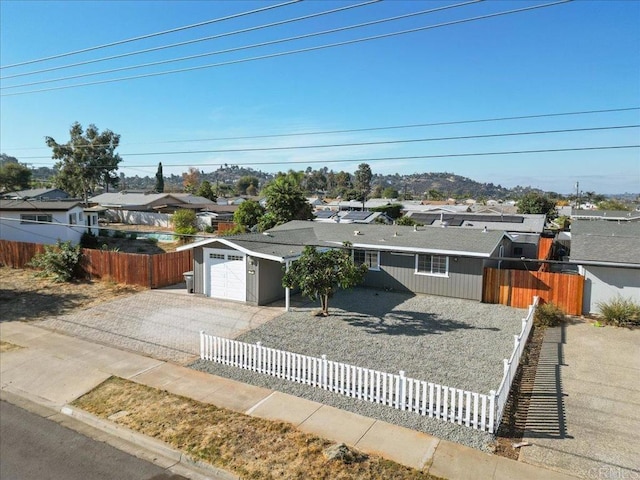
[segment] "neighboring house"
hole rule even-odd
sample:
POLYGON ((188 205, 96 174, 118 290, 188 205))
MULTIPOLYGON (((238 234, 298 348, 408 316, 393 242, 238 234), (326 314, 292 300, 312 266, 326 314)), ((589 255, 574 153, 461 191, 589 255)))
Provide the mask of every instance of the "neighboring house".
POLYGON ((10 192, 3 194, 2 198, 8 199, 43 200, 47 201, 69 199, 70 197, 67 193, 57 188, 39 188, 35 189, 32 189, 10 192))
POLYGON ((539 234, 543 232, 547 217, 543 214, 514 214, 508 215, 497 213, 469 213, 457 212, 453 213, 441 212, 437 213, 433 212, 414 212, 416 211, 405 214, 410 218, 426 226, 435 227, 448 227, 496 230, 511 232, 539 234))
POLYGON ((585 276, 583 314, 598 312, 598 303, 610 301, 618 295, 636 300, 640 300, 640 222, 626 222, 622 223, 598 221, 576 220, 571 224, 571 245, 570 262, 579 265, 579 272, 585 276))
POLYGON ((46 244, 55 244, 58 240, 65 241, 70 241, 74 244, 78 244, 83 233, 89 230, 96 235, 98 219, 97 212, 84 208, 81 202, 76 200, 68 201, 63 200, 55 201, 0 200, 0 239, 12 241, 46 244))
POLYGON ((482 291, 484 267, 498 265, 497 257, 508 256, 511 250, 511 239, 504 232, 469 229, 444 229, 404 227, 374 224, 370 225, 292 221, 261 234, 248 234, 222 238, 207 239, 181 247, 177 250, 194 249, 194 292, 212 297, 263 305, 285 297, 288 306, 288 293, 281 285, 284 268, 301 255, 305 245, 313 245, 319 248, 341 247, 345 242, 351 242, 354 261, 368 265, 369 271, 365 280, 365 285, 381 289, 407 291, 476 300, 482 300, 482 291))
POLYGON ((205 198, 185 193, 161 193, 120 191, 122 192, 104 193, 90 198, 89 202, 106 208, 106 216, 112 221, 128 224, 140 225, 169 226, 170 222, 170 215, 179 209, 191 209, 195 211, 214 211, 218 204, 205 198))
POLYGON ((610 222, 636 222, 640 221, 640 211, 609 210, 595 210, 573 209, 571 211, 571 220, 604 220, 610 222))
POLYGON ((352 210, 350 211, 342 211, 338 212, 329 210, 322 210, 314 212, 315 217, 313 221, 320 222, 352 223, 361 224, 379 223, 388 224, 392 224, 393 220, 383 212, 361 211, 352 210))

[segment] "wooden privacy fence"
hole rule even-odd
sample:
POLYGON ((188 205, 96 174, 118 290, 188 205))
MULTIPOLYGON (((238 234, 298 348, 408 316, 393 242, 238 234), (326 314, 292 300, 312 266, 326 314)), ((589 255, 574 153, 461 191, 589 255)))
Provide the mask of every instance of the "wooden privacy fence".
POLYGON ((529 304, 531 298, 535 296, 548 303, 553 303, 562 309, 568 315, 580 315, 582 311, 584 280, 583 275, 537 271, 485 268, 483 282, 483 302, 501 304, 518 308, 526 308, 529 304))
POLYGON ((515 344, 511 357, 504 360, 504 373, 498 391, 491 390, 487 395, 406 377, 403 370, 398 375, 328 360, 325 354, 319 358, 261 346, 261 342, 252 344, 210 335, 200 331, 200 353, 201 359, 236 367, 319 388, 354 398, 388 406, 491 433, 497 431, 522 354, 528 340, 539 298, 535 298, 526 318, 522 320, 522 329, 519 335, 514 335, 515 344))
MULTIPOLYGON (((183 273, 193 269, 192 250, 151 255, 145 254, 136 254, 88 249, 81 249, 82 255, 82 267, 89 278, 109 280, 114 282, 151 288, 158 288, 178 283, 184 281, 183 273)), ((0 239, 0 263, 13 268, 24 268, 33 256, 44 251, 44 246, 39 244, 5 241, 0 239)))

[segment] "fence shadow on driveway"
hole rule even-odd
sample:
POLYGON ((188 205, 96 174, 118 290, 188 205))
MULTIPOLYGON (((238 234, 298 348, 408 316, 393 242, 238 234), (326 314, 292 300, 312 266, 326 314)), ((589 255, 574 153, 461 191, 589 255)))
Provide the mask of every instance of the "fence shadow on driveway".
POLYGON ((566 326, 550 328, 545 332, 545 338, 540 351, 534 385, 530 395, 530 400, 524 433, 524 437, 529 438, 569 439, 574 437, 567 434, 564 401, 565 394, 562 385, 561 369, 564 365, 564 357, 563 346, 566 342, 566 326))

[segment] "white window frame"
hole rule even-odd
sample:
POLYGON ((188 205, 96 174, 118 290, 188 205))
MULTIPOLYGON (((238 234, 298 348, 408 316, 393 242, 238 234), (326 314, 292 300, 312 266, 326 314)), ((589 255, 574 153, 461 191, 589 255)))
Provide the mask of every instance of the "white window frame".
POLYGON ((51 214, 20 214, 21 224, 33 224, 34 222, 45 223, 52 223, 53 219, 51 214))
POLYGON ((352 260, 357 264, 365 264, 370 271, 380 271, 380 251, 376 250, 358 249, 357 248, 352 250, 352 260), (358 262, 355 257, 356 252, 361 252, 364 256, 364 261, 358 262), (371 266, 370 260, 375 257, 375 266, 371 266))
POLYGON ((449 276, 449 256, 440 255, 424 254, 416 254, 415 259, 415 274, 420 275, 443 277, 448 278, 449 276), (421 256, 429 258, 429 271, 420 271, 420 258, 421 256), (433 268, 434 264, 439 265, 441 264, 441 259, 444 259, 445 263, 445 269, 444 273, 440 271, 434 272, 433 268), (437 262, 434 262, 434 259, 437 259, 437 262))

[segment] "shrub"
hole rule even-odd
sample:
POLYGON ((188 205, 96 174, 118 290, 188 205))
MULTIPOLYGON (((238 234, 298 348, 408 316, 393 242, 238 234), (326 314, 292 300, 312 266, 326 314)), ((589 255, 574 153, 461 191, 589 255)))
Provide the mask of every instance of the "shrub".
POLYGON ((94 249, 97 248, 98 244, 98 237, 89 231, 82 233, 82 235, 80 241, 80 245, 84 248, 94 249))
POLYGON ((601 302, 597 304, 598 308, 606 323, 618 326, 640 326, 640 304, 630 299, 618 296, 607 302, 601 302))
POLYGON ((119 230, 115 230, 113 233, 113 238, 118 238, 123 239, 121 238, 126 238, 126 232, 119 230))
POLYGON ((111 235, 111 231, 107 229, 101 228, 98 231, 98 236, 105 237, 110 237, 111 235))
POLYGON ((398 225, 409 226, 423 226, 423 224, 419 222, 416 221, 410 217, 404 216, 402 216, 396 220, 396 224, 398 225))
POLYGON ((189 235, 193 235, 197 233, 197 218, 194 210, 180 209, 173 214, 172 219, 175 231, 179 236, 182 241, 186 240, 189 235))
POLYGON ((538 306, 535 313, 534 320, 534 325, 539 326, 554 327, 559 325, 565 320, 565 314, 558 306, 550 302, 538 306))
POLYGON ((56 282, 67 282, 75 278, 80 276, 81 271, 80 266, 81 256, 80 245, 72 246, 71 242, 62 242, 58 240, 57 245, 45 245, 43 253, 37 254, 29 263, 30 266, 43 270, 37 275, 42 276, 52 276, 56 282))
POLYGON ((136 232, 130 232, 128 236, 130 240, 136 240, 138 235, 138 233, 136 232))

